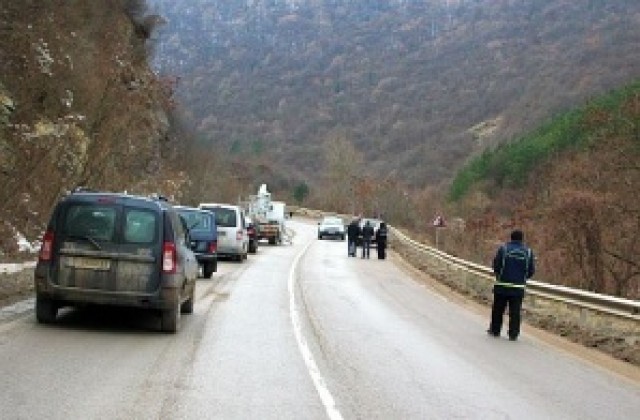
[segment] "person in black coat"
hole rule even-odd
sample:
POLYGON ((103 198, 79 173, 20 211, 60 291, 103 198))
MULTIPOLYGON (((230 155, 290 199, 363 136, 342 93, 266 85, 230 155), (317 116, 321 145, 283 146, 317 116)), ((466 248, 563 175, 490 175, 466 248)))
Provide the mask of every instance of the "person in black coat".
POLYGON ((348 248, 348 255, 354 257, 356 256, 357 240, 360 234, 360 230, 359 223, 358 219, 353 219, 351 223, 347 226, 348 248))
POLYGON ((372 239, 375 235, 375 231, 370 221, 366 221, 366 222, 362 229, 362 258, 370 258, 370 248, 372 239))
POLYGON ((377 251, 378 259, 385 259, 386 257, 387 238, 388 234, 387 228, 385 223, 381 222, 375 236, 376 243, 377 247, 377 251))
POLYGON ((520 332, 521 316, 521 309, 527 280, 535 274, 535 261, 532 250, 523 244, 523 231, 515 230, 511 232, 510 241, 499 247, 493 261, 493 268, 496 278, 493 289, 494 297, 490 324, 487 334, 496 337, 500 336, 503 315, 507 306, 509 307, 509 318, 508 335, 510 340, 516 341, 520 332))

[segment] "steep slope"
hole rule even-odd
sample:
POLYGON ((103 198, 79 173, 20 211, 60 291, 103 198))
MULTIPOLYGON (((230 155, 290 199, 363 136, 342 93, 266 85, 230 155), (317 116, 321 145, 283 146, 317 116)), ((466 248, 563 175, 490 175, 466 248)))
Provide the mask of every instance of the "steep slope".
POLYGON ((15 246, 14 228, 24 233, 32 240, 38 236, 54 202, 63 191, 79 185, 113 190, 146 191, 159 187, 161 179, 171 179, 166 163, 172 151, 166 105, 167 95, 162 84, 147 65, 146 33, 152 26, 144 17, 144 1, 114 0, 99 2, 73 1, 57 2, 28 0, 19 2, 2 0, 0 4, 0 236, 0 252, 15 246))
POLYGON ((488 151, 470 162, 455 180, 451 192, 456 201, 456 213, 465 216, 465 229, 449 232, 449 245, 456 253, 489 262, 496 244, 514 227, 524 228, 528 235, 527 241, 538 250, 538 276, 544 280, 592 291, 636 299, 640 298, 640 201, 637 196, 640 183, 640 81, 558 116, 551 122, 507 145, 488 151))
POLYGON ((322 158, 324 146, 340 129, 363 155, 370 175, 381 177, 391 176, 418 186, 446 181, 470 155, 522 133, 564 109, 631 80, 640 73, 640 30, 640 2, 629 0, 611 2, 593 1, 541 0, 533 2, 482 0, 410 0, 356 2, 343 0, 284 1, 194 0, 187 5, 161 0, 151 2, 168 21, 157 41, 157 65, 164 73, 180 76, 179 98, 192 115, 194 125, 219 155, 258 156, 289 176, 318 184, 325 164, 322 158))

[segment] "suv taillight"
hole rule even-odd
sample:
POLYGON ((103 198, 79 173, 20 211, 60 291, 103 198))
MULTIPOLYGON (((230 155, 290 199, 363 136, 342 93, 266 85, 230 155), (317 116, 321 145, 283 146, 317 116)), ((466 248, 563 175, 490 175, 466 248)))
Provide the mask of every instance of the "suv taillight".
POLYGON ((217 242, 213 241, 211 242, 209 242, 208 251, 210 253, 215 253, 217 250, 217 242))
POLYGON ((172 274, 176 273, 177 257, 175 244, 172 242, 163 242, 162 263, 162 271, 167 274, 172 274))
POLYGON ((241 240, 243 239, 243 232, 242 230, 238 230, 237 232, 236 239, 240 241, 241 240))
POLYGON ((39 254, 39 259, 46 262, 51 260, 54 237, 54 232, 49 230, 44 234, 39 254))

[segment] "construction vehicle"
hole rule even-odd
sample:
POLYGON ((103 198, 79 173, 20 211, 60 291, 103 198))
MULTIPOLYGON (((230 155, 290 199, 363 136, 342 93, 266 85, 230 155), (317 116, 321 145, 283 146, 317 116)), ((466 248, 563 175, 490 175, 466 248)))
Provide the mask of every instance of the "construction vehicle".
POLYGON ((266 239, 270 245, 282 244, 285 234, 285 203, 280 201, 272 201, 271 197, 271 193, 268 192, 266 184, 262 184, 259 189, 257 195, 251 195, 244 204, 247 213, 253 220, 257 229, 257 236, 258 240, 266 239))

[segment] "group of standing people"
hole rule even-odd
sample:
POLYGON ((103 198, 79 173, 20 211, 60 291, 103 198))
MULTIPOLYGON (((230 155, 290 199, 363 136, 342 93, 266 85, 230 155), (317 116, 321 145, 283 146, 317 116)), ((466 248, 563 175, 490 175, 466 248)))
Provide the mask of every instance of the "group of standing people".
MULTIPOLYGON (((524 244, 524 233, 520 230, 512 230, 510 240, 499 247, 493 259, 493 269, 496 279, 493 289, 494 298, 492 306, 490 324, 487 332, 490 336, 499 337, 501 332, 505 310, 509 308, 508 337, 511 341, 517 340, 520 334, 522 305, 527 281, 535 274, 535 260, 532 250, 524 244)), ((382 221, 376 231, 368 219, 361 228, 361 219, 356 218, 347 226, 348 246, 348 255, 355 258, 359 241, 362 248, 362 258, 369 258, 372 240, 376 242, 378 259, 385 259, 388 233, 386 224, 382 221)))
POLYGON ((361 228, 360 223, 360 219, 355 219, 347 226, 348 248, 348 255, 356 258, 356 253, 358 242, 361 242, 362 250, 362 258, 370 258, 370 251, 372 242, 375 241, 377 251, 378 259, 386 259, 386 253, 387 239, 388 233, 386 223, 381 222, 377 230, 372 226, 371 222, 367 220, 361 228))

